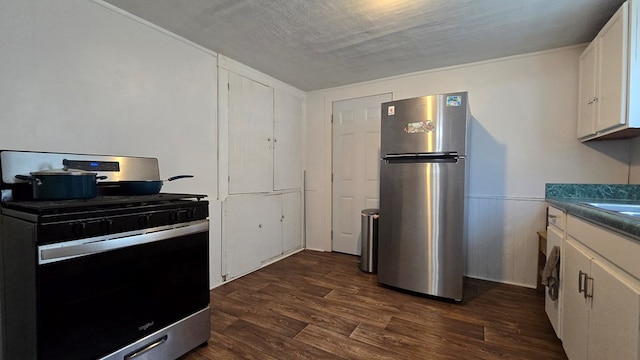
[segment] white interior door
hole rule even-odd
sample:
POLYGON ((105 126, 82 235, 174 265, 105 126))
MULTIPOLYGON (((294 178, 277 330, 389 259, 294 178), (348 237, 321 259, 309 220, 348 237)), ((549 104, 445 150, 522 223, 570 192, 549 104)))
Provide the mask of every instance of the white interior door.
POLYGON ((333 102, 333 164, 332 247, 332 251, 360 255, 360 238, 361 210, 367 208, 377 208, 379 199, 379 172, 381 103, 391 101, 392 93, 333 102))

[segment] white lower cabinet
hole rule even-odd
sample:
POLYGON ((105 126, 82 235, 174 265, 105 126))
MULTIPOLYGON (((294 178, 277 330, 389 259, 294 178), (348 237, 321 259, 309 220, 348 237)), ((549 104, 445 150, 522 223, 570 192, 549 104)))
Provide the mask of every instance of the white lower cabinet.
MULTIPOLYGON (((552 299, 549 294, 549 288, 545 286, 545 311, 549 319, 556 334, 560 339, 561 335, 561 312, 562 290, 561 285, 558 290, 558 296, 556 300, 552 299)), ((547 228, 547 242, 546 253, 548 257, 552 249, 555 245, 562 249, 562 244, 564 239, 564 235, 563 231, 550 224, 547 228)), ((559 275, 559 279, 563 279, 560 269, 558 269, 559 275)), ((560 251, 561 257, 563 252, 561 249, 560 251)))
POLYGON ((282 194, 282 236, 282 253, 285 254, 294 250, 302 249, 302 222, 303 220, 301 206, 301 192, 291 192, 282 194))
POLYGON ((302 248, 302 234, 301 199, 300 192, 278 194, 235 196, 228 197, 224 203, 223 222, 223 235, 226 240, 226 249, 224 250, 223 273, 227 275, 227 280, 243 275, 259 268, 266 262, 288 252, 302 248))
MULTIPOLYGON (((635 255, 611 249, 618 244, 627 246, 634 240, 621 237, 596 226, 579 220, 572 222, 571 217, 567 229, 569 236, 564 245, 563 266, 564 272, 562 306, 562 343, 568 358, 572 360, 587 359, 640 359, 640 281, 613 262, 619 257, 622 262, 626 262, 626 258, 635 255), (607 249, 604 255, 585 245, 599 242, 604 242, 603 249, 607 249), (572 225, 580 227, 573 234, 572 225), (600 238, 600 233, 607 236, 600 238), (615 241, 609 242, 609 237, 615 241)), ((635 245, 640 249, 640 244, 635 245)))
MULTIPOLYGON (((560 256, 563 257, 563 246, 565 238, 566 220, 566 213, 549 205, 547 213, 547 242, 546 253, 548 258, 556 245, 560 250, 560 256)), ((563 279, 562 268, 562 262, 560 262, 558 272, 560 284, 558 290, 557 299, 553 300, 549 293, 549 287, 545 287, 545 311, 557 336, 561 339, 562 327, 562 321, 561 317, 562 313, 562 283, 563 279)))
POLYGON ((577 247, 572 240, 566 240, 564 248, 564 254, 563 259, 564 263, 563 296, 563 318, 564 330, 562 336, 563 346, 569 359, 587 359, 587 352, 590 302, 585 297, 582 289, 584 286, 582 282, 586 274, 590 273, 591 262, 591 258, 577 247))
POLYGON ((592 263, 590 276, 593 280, 590 284, 592 297, 591 312, 589 320, 588 359, 639 359, 640 301, 640 285, 637 280, 631 280, 623 273, 618 270, 609 268, 606 264, 600 264, 596 258, 592 263))

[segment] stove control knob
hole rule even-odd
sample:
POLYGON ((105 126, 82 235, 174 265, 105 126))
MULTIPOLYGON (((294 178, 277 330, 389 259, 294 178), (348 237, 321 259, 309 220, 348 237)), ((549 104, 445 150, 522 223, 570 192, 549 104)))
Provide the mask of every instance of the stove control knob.
POLYGON ((191 221, 192 220, 194 220, 196 213, 196 209, 191 209, 187 211, 186 216, 187 214, 187 219, 191 221))
POLYGON ((100 228, 104 233, 108 233, 110 232, 112 228, 113 220, 107 218, 100 221, 100 228))
POLYGON ((83 236, 85 232, 86 227, 86 223, 84 222, 77 222, 72 224, 72 231, 74 235, 79 236, 83 236))
POLYGON ((143 227, 147 227, 149 224, 150 214, 143 214, 138 217, 138 224, 143 227))
POLYGON ((177 211, 172 211, 171 213, 170 211, 169 217, 170 221, 174 222, 174 223, 178 221, 179 216, 179 212, 177 211))

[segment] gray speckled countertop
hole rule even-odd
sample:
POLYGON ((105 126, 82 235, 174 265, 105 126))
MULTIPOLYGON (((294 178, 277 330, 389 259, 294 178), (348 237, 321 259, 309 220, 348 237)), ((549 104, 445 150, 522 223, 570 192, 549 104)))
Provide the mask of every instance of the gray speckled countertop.
POLYGON ((570 214, 634 238, 640 242, 640 217, 621 214, 617 212, 602 210, 587 203, 607 203, 640 205, 640 185, 618 185, 596 184, 546 184, 545 195, 545 201, 551 205, 565 211, 570 214))

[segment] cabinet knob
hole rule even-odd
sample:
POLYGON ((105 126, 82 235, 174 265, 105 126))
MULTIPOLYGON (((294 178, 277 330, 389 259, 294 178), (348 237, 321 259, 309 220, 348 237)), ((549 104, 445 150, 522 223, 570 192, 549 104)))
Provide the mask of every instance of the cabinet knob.
POLYGON ((78 222, 72 224, 72 230, 73 234, 77 236, 81 236, 85 234, 85 231, 87 224, 86 222, 78 222))
POLYGON ((269 143, 271 141, 271 137, 268 137, 267 141, 268 140, 269 143))
POLYGON ((264 225, 260 224, 258 226, 259 228, 263 228, 261 227, 264 225))
POLYGON ((112 219, 107 218, 100 220, 99 226, 102 231, 106 233, 110 232, 112 227, 113 221, 112 219))
POLYGON ((138 217, 138 224, 143 227, 147 227, 149 224, 150 214, 143 214, 138 217))

